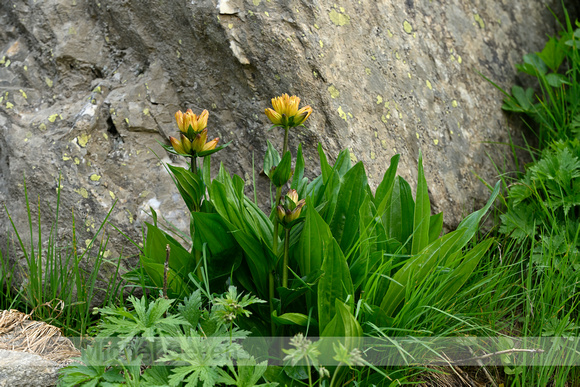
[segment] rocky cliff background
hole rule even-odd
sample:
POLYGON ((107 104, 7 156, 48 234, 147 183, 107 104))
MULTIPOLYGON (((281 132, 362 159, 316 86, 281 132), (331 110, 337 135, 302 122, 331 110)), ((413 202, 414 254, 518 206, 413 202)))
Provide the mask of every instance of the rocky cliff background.
MULTIPOLYGON (((376 187, 394 154, 402 153, 399 173, 414 183, 418 153, 422 149, 433 209, 442 212, 448 228, 485 201, 489 192, 473 172, 492 184, 498 179, 492 160, 501 168, 513 170, 508 146, 493 145, 522 137, 520 131, 512 128, 501 109, 502 95, 479 75, 479 71, 507 90, 519 80, 514 67, 526 53, 541 50, 549 35, 555 35, 559 28, 547 5, 562 16, 560 1, 484 0, 287 0, 1 0, 0 5, 0 199, 21 231, 28 229, 22 182, 24 173, 32 204, 40 203, 45 219, 52 219, 60 175, 63 225, 69 225, 73 207, 78 230, 82 239, 90 239, 114 202, 118 200, 110 221, 132 237, 137 237, 150 207, 185 231, 189 221, 186 209, 162 164, 171 160, 158 144, 177 132, 173 116, 177 110, 210 110, 209 133, 233 144, 213 157, 214 168, 222 161, 230 171, 244 177, 251 192, 252 156, 259 171, 268 139, 280 145, 279 133, 266 131, 270 126, 263 112, 271 98, 285 92, 297 95, 314 109, 306 127, 292 132, 289 140, 294 153, 299 142, 304 143, 308 169, 317 170, 316 146, 320 142, 332 158, 343 148, 349 148, 354 161, 363 160, 371 182, 376 187)), ((108 253, 114 258, 128 243, 113 230, 108 253)), ((2 247, 11 227, 4 212, 0 217, 2 247)), ((257 176, 263 204, 267 204, 265 177, 257 176)), ((61 231, 70 235, 70 225, 61 231)))

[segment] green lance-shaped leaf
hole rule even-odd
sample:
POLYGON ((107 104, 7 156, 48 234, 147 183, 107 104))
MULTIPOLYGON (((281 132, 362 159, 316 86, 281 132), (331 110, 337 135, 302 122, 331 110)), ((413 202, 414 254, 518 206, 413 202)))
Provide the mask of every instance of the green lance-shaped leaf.
POLYGON ((290 151, 287 151, 280 162, 275 168, 276 169, 270 171, 270 177, 273 184, 277 187, 281 187, 289 181, 292 176, 293 172, 291 166, 291 155, 290 151))
POLYGON ((429 234, 430 216, 431 214, 427 183, 425 178, 422 160, 422 155, 419 151, 418 172, 418 177, 414 217, 413 237, 412 241, 411 254, 416 254, 426 247, 429 243, 429 234))
POLYGON ((322 267, 324 274, 318 285, 318 311, 320 332, 322 332, 328 323, 333 319, 336 312, 335 305, 335 300, 340 300, 345 303, 348 297, 349 306, 354 303, 354 289, 346 259, 336 240, 333 237, 331 241, 323 246, 324 256, 322 267))

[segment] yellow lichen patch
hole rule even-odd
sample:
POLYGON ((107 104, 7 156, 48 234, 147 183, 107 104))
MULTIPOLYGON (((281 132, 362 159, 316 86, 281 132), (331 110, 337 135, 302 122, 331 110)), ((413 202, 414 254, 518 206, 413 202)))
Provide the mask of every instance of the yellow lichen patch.
POLYGON ((393 37, 393 33, 388 29, 386 30, 387 32, 387 34, 389 38, 393 37))
POLYGON ((383 102, 383 99, 381 95, 377 95, 377 102, 375 103, 380 104, 383 102))
POLYGON ((322 40, 319 40, 319 44, 322 49, 324 45, 322 40))
POLYGON ((1 60, 0 58, 0 65, 4 64, 6 61, 6 56, 3 56, 1 60))
POLYGON ((314 27, 317 29, 321 28, 316 24, 314 24, 314 27))
POLYGON ((46 77, 45 80, 45 81, 48 86, 48 87, 52 87, 53 86, 53 82, 50 78, 46 77))
POLYGON ((428 80, 426 80, 426 85, 431 91, 432 89, 432 85, 430 81, 428 80))
POLYGON ((458 55, 457 58, 458 63, 461 64, 462 63, 462 59, 461 56, 458 55))
POLYGON ((27 95, 21 88, 19 91, 25 100, 26 98, 27 100, 27 95))
POLYGON ((88 197, 88 193, 86 189, 82 187, 73 191, 77 193, 80 195, 84 198, 87 199, 88 197))
POLYGON ((395 51, 395 57, 398 61, 399 60, 401 59, 400 55, 398 51, 395 51))
POLYGON ((85 242, 86 247, 88 248, 90 245, 92 240, 90 239, 86 239, 85 242))
POLYGON ((386 124, 387 122, 388 124, 388 118, 390 118, 384 115, 382 115, 381 118, 382 122, 386 124))
POLYGON ((6 60, 5 65, 5 67, 10 67, 8 66, 12 63, 11 62, 8 58, 8 60, 6 60))
POLYGON ((416 132, 416 136, 418 140, 420 138, 419 133, 416 132))
POLYGON ((454 107, 454 108, 458 106, 458 104, 456 100, 453 100, 451 103, 452 107, 454 107))
POLYGON ((381 140, 381 147, 386 150, 387 148, 387 141, 385 140, 381 140))
POLYGON ((93 174, 90 176, 90 180, 93 181, 98 182, 101 178, 101 176, 96 174, 93 174))
POLYGON ((9 109, 13 108, 14 106, 15 105, 10 102, 8 100, 6 103, 6 108, 9 109))
POLYGON ((111 199, 115 200, 115 196, 114 192, 110 191, 109 190, 109 194, 111 198, 111 199))
POLYGON ((41 123, 38 127, 39 130, 44 132, 44 130, 45 132, 47 128, 45 124, 43 123, 41 123))
POLYGON ((343 120, 347 121, 347 116, 345 112, 343 110, 341 106, 339 106, 337 110, 338 114, 339 114, 340 118, 345 119, 343 120))
POLYGON ((411 79, 412 78, 411 73, 408 72, 408 78, 411 79))
POLYGON ((403 28, 404 30, 407 34, 411 34, 413 32, 413 28, 411 24, 406 20, 405 19, 403 23, 403 28))
POLYGON ((103 133, 103 137, 107 140, 108 140, 108 136, 107 133, 103 132, 102 135, 103 133))
POLYGON ((228 24, 228 29, 233 29, 234 25, 231 23, 228 24))
POLYGON ((375 138, 378 138, 378 132, 376 131, 374 132, 375 138))
POLYGON ((254 7, 255 6, 259 6, 261 1, 262 0, 253 0, 254 7))
POLYGON ((370 157, 373 161, 376 157, 376 156, 375 152, 371 151, 370 153, 370 157))
POLYGON ((108 258, 110 256, 111 252, 110 250, 106 250, 103 254, 104 259, 105 258, 108 258))
POLYGON ((74 162, 77 166, 78 165, 80 164, 80 159, 78 157, 74 157, 74 162))
POLYGON ((451 61, 455 61, 456 59, 454 55, 450 55, 450 59, 451 61))
POLYGON ((268 18, 270 16, 268 12, 266 10, 264 13, 268 18))
POLYGON ((433 140, 435 145, 438 145, 439 141, 438 139, 435 139, 433 140))
POLYGON ((23 66, 24 71, 28 71, 28 66, 24 65, 26 66, 23 66))
POLYGON ((344 26, 350 24, 350 16, 344 13, 344 8, 341 8, 339 13, 336 9, 332 9, 329 14, 330 19, 332 23, 333 23, 337 26, 344 26))
POLYGON ((357 157, 355 155, 352 150, 353 149, 349 149, 350 153, 350 157, 352 164, 356 164, 358 161, 357 157))
POLYGON ((65 161, 71 160, 71 156, 70 158, 67 154, 68 153, 64 153, 62 158, 64 162, 65 161))
POLYGON ((79 145, 80 146, 84 148, 87 144, 90 138, 90 135, 87 135, 85 132, 77 137, 77 141, 79 145))
POLYGON ((328 88, 328 90, 330 94, 333 99, 337 98, 340 96, 340 92, 339 91, 334 85, 330 85, 328 88))
POLYGON ((58 114, 53 114, 49 116, 48 119, 49 122, 54 123, 59 116, 58 114))
POLYGON ((485 24, 483 20, 479 14, 474 14, 474 21, 478 23, 480 28, 483 29, 485 28, 485 24))
POLYGON ((127 209, 126 208, 126 212, 128 213, 128 219, 130 223, 131 224, 132 224, 134 220, 133 221, 133 216, 131 212, 127 209))
POLYGON ((371 75, 371 69, 369 68, 365 68, 365 72, 367 75, 371 75))
POLYGON ((129 124, 129 120, 130 119, 126 118, 124 119, 127 124, 128 126, 129 124))

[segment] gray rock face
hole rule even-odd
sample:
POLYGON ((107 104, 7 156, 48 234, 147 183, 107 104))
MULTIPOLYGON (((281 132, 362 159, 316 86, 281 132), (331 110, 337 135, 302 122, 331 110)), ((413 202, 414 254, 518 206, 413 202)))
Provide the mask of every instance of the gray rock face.
POLYGON ((58 370, 63 367, 55 362, 44 359, 38 355, 24 352, 11 351, 0 349, 0 387, 41 387, 56 386, 58 379, 58 370))
MULTIPOLYGON (((445 223, 451 227, 486 199, 488 192, 471 171, 492 183, 498 178, 488 155, 501 165, 509 149, 484 142, 507 142, 510 129, 501 110, 501 95, 476 72, 480 71, 506 89, 516 81, 514 66, 525 53, 541 50, 548 34, 556 34, 556 22, 543 2, 521 0, 465 1, 458 0, 354 1, 299 0, 283 1, 261 0, 154 0, 146 2, 127 0, 0 1, 0 196, 21 230, 26 219, 22 182, 25 171, 32 201, 55 203, 58 176, 60 171, 64 214, 70 218, 70 208, 74 206, 79 233, 88 240, 116 199, 112 222, 136 237, 150 207, 186 231, 189 216, 162 164, 171 160, 157 143, 178 132, 172 115, 178 110, 211 111, 208 126, 211 135, 234 143, 213 157, 215 167, 220 161, 251 183, 252 154, 260 166, 268 139, 280 145, 281 133, 265 131, 271 126, 263 113, 273 97, 285 92, 298 95, 315 110, 302 129, 291 132, 290 141, 294 153, 299 142, 304 143, 308 169, 317 170, 316 144, 320 141, 332 159, 343 147, 351 149, 353 160, 363 160, 372 184, 376 187, 394 153, 402 153, 399 172, 412 183, 416 178, 417 153, 422 150, 434 209, 445 213, 445 223)), ((114 257, 127 242, 116 235, 108 245, 114 257)), ((263 194, 268 184, 260 176, 258 186, 263 194)), ((548 0, 551 9, 560 10, 559 1, 548 0)), ((6 217, 2 216, 1 227, 10 227, 6 217)))

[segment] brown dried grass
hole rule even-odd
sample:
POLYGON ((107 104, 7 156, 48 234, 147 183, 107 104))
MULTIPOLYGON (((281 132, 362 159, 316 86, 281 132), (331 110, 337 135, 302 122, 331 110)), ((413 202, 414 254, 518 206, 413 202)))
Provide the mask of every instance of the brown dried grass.
POLYGON ((44 322, 36 321, 32 320, 30 314, 26 314, 14 309, 0 311, 0 349, 34 353, 46 359, 61 363, 65 363, 72 357, 80 356, 80 353, 68 338, 62 336, 60 329, 44 322))

